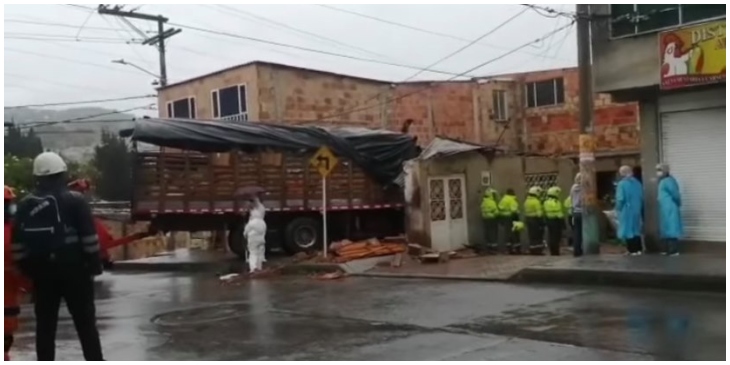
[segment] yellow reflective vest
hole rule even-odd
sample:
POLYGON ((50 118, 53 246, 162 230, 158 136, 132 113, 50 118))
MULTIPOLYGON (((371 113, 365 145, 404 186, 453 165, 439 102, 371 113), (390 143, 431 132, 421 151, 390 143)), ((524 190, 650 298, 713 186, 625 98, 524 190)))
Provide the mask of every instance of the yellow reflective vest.
POLYGON ((495 199, 491 195, 484 197, 481 203, 481 214, 483 219, 496 219, 499 215, 499 211, 497 203, 495 199))
POLYGON ((516 197, 512 195, 503 196, 498 205, 499 214, 503 217, 511 217, 516 214, 519 214, 519 204, 516 197))
POLYGON ((534 218, 539 218, 543 217, 543 210, 541 201, 536 197, 531 195, 526 198, 524 205, 524 211, 525 217, 534 218))
POLYGON ((548 197, 543 205, 545 217, 548 219, 564 219, 565 215, 564 212, 564 205, 560 202, 558 198, 552 197, 548 197))

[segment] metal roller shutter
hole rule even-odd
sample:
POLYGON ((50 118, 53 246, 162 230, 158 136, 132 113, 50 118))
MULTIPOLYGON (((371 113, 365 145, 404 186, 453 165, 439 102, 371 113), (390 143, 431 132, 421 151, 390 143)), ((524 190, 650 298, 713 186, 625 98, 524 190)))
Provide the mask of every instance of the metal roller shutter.
POLYGON ((682 214, 685 227, 686 240, 725 242, 726 208, 725 202, 726 180, 726 141, 725 108, 719 108, 667 113, 662 114, 662 160, 670 164, 671 172, 678 180, 683 198, 682 214))

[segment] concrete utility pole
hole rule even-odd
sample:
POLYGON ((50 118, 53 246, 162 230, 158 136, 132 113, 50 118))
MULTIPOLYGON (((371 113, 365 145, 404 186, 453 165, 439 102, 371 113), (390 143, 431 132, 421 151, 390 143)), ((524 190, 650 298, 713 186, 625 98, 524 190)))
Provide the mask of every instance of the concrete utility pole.
POLYGON ((148 45, 156 45, 159 53, 160 71, 160 85, 163 87, 167 85, 166 50, 165 43, 165 39, 169 38, 181 32, 183 30, 174 28, 164 29, 164 25, 169 19, 160 15, 154 15, 135 12, 134 10, 128 11, 122 11, 123 6, 117 5, 110 8, 108 5, 99 5, 98 10, 99 14, 117 16, 123 19, 130 18, 157 22, 157 35, 148 38, 142 33, 146 40, 141 44, 148 45))
POLYGON ((579 98, 580 120, 579 153, 579 161, 581 177, 581 190, 583 207, 582 214, 582 234, 583 250, 585 254, 598 254, 600 250, 598 219, 599 210, 597 204, 595 158, 595 145, 593 115, 593 85, 591 63, 591 41, 590 37, 591 19, 590 4, 576 4, 578 61, 579 75, 579 98))

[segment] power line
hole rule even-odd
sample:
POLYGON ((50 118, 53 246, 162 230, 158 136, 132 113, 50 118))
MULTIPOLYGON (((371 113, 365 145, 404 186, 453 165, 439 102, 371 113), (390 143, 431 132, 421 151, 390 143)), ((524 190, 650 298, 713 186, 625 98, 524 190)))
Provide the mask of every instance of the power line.
POLYGON ((70 59, 54 55, 38 53, 34 52, 11 48, 6 47, 5 51, 27 54, 45 58, 49 58, 56 59, 68 62, 86 65, 101 68, 109 69, 117 72, 121 72, 140 76, 140 74, 136 72, 128 71, 124 69, 115 68, 107 65, 100 64, 78 60, 70 59))
MULTIPOLYGON (((77 41, 88 40, 94 40, 107 41, 120 40, 115 38, 103 37, 90 37, 80 38, 70 35, 57 34, 35 33, 25 33, 11 32, 7 32, 3 34, 6 36, 29 37, 40 37, 62 39, 68 39, 77 41)), ((125 43, 134 42, 140 42, 142 41, 137 39, 133 39, 129 41, 124 41, 125 43)))
POLYGON ((97 103, 114 102, 121 101, 142 99, 158 97, 155 95, 149 94, 151 95, 144 95, 124 97, 103 99, 87 100, 80 101, 62 102, 52 103, 32 104, 9 106, 4 107, 4 109, 26 108, 31 107, 45 107, 54 106, 71 105, 90 104, 97 103))
POLYGON ((433 67, 445 61, 467 49, 475 44, 480 41, 494 33, 514 20, 523 14, 528 10, 524 9, 517 13, 488 31, 479 37, 469 42, 469 43, 444 57, 438 60, 425 68, 417 72, 403 81, 404 82, 408 81, 413 79, 429 68, 433 67))
POLYGON ((104 116, 119 114, 142 109, 148 109, 156 104, 147 104, 149 105, 135 107, 127 109, 122 110, 118 110, 90 115, 89 116, 73 118, 59 121, 42 121, 22 123, 22 127, 36 128, 37 127, 54 125, 59 124, 66 124, 75 123, 83 121, 88 124, 88 119, 96 118, 104 116))
POLYGON ((38 83, 43 83, 51 85, 55 85, 68 88, 72 88, 87 91, 91 90, 95 90, 103 93, 107 93, 111 90, 97 87, 93 86, 83 86, 63 83, 49 80, 46 78, 38 78, 30 76, 23 75, 11 73, 6 72, 5 75, 22 79, 28 79, 33 80, 38 83))
MULTIPOLYGON (((422 69, 422 67, 397 63, 365 58, 321 50, 304 47, 291 44, 277 42, 246 36, 236 34, 223 31, 214 30, 176 23, 170 23, 170 25, 206 33, 214 34, 224 36, 273 45, 286 48, 290 48, 308 52, 361 61, 392 66, 397 67, 420 70, 422 69)), ((452 72, 432 69, 427 69, 428 72, 450 75, 456 75, 452 72)), ((466 75, 458 75, 462 77, 466 75)))
POLYGON ((387 56, 379 53, 343 42, 311 32, 294 27, 247 11, 237 9, 230 6, 222 5, 216 5, 219 7, 240 14, 249 16, 264 22, 268 23, 302 34, 334 44, 344 47, 356 50, 379 57, 388 58, 387 56))
POLYGON ((123 42, 118 39, 83 39, 61 38, 46 37, 36 36, 21 36, 5 35, 4 38, 7 39, 25 40, 36 41, 68 42, 85 43, 108 44, 124 44, 127 42, 123 42))
MULTIPOLYGON (((35 21, 12 19, 4 19, 4 22, 9 23, 16 23, 23 24, 45 26, 52 27, 75 28, 79 27, 71 24, 35 21)), ((90 30, 102 31, 115 32, 122 29, 113 28, 99 27, 86 26, 85 29, 90 30)))
MULTIPOLYGON (((491 63, 495 62, 519 51, 535 43, 537 43, 573 25, 573 23, 559 28, 546 34, 542 37, 530 42, 526 43, 503 54, 480 64, 444 81, 451 81, 481 68, 491 63)), ((437 85, 437 83, 432 83, 422 88, 396 97, 395 97, 378 104, 356 108, 320 118, 321 119, 330 119, 335 118, 352 113, 386 105, 395 101, 429 90, 437 85)))
MULTIPOLYGON (((471 42, 471 40, 466 38, 454 35, 431 30, 410 25, 389 20, 366 14, 340 8, 329 5, 320 5, 319 6, 332 10, 364 18, 394 26, 419 32, 445 38, 465 42, 471 42)), ((478 45, 494 49, 509 50, 508 47, 485 43, 477 43, 478 45)), ((520 51, 523 53, 535 56, 532 52, 526 51, 520 51)))

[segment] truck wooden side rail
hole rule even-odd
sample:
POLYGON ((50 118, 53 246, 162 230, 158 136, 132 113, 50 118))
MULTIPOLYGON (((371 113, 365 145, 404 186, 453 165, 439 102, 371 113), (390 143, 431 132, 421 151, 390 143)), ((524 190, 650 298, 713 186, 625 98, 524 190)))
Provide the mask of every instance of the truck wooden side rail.
MULTIPOLYGON (((133 175, 135 184, 131 210, 135 220, 151 220, 159 229, 177 231, 229 230, 229 248, 240 255, 246 249, 241 233, 249 205, 238 191, 256 186, 264 189, 261 198, 267 209, 266 220, 270 231, 267 241, 272 244, 282 244, 283 248, 291 252, 318 248, 321 243, 321 227, 322 187, 320 174, 310 164, 311 152, 302 154, 274 152, 245 153, 239 151, 219 154, 208 154, 192 151, 169 151, 162 152, 135 152, 133 175)), ((401 190, 396 187, 386 187, 373 180, 362 169, 346 159, 341 158, 340 162, 327 179, 327 207, 331 238, 385 236, 403 232, 404 216, 401 190)))

